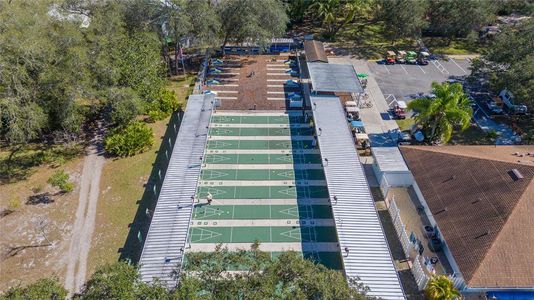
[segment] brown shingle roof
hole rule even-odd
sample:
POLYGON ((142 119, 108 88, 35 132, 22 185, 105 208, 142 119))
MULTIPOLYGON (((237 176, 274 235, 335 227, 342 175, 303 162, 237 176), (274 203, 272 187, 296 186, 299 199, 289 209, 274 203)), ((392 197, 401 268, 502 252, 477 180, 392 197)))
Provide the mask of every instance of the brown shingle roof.
POLYGON ((307 40, 305 41, 304 42, 304 48, 307 62, 323 62, 328 63, 328 59, 322 42, 314 40, 307 40))
POLYGON ((532 265, 534 238, 534 156, 525 156, 529 152, 534 154, 534 147, 455 146, 436 147, 418 146, 401 147, 401 151, 441 231, 469 287, 534 287, 534 269, 532 265), (515 181, 510 173, 513 168, 519 170, 525 178, 515 181), (516 152, 523 154, 523 157, 515 156, 516 152))

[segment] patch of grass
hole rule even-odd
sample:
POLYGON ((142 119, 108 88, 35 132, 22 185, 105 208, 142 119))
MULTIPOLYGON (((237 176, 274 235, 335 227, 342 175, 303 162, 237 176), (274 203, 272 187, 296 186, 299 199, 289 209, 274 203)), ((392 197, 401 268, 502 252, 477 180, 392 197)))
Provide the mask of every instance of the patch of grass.
POLYGON ((122 247, 129 231, 129 224, 133 222, 138 207, 138 203, 141 199, 154 162, 161 143, 161 138, 164 134, 169 118, 148 125, 154 130, 155 142, 146 152, 130 157, 110 160, 106 160, 102 173, 100 188, 101 194, 98 203, 95 231, 93 237, 92 245, 88 262, 90 274, 96 267, 104 264, 116 262, 120 255, 117 250, 122 247))
POLYGON ((494 143, 488 134, 481 129, 477 126, 472 126, 461 132, 454 133, 448 144, 455 145, 459 144, 462 145, 490 145, 494 143))
MULTIPOLYGON (((164 120, 149 124, 153 131, 155 139, 153 145, 145 152, 134 156, 117 159, 107 159, 103 169, 100 188, 101 194, 98 204, 98 214, 96 218, 96 225, 88 262, 89 275, 99 266, 103 264, 116 262, 121 256, 121 252, 136 251, 129 249, 122 249, 127 243, 127 238, 133 235, 136 241, 137 235, 137 228, 147 225, 148 219, 139 217, 139 215, 145 216, 144 207, 155 198, 151 193, 151 187, 158 176, 158 171, 166 162, 164 152, 159 155, 158 151, 165 151, 169 147, 161 147, 166 130, 173 131, 172 127, 176 125, 170 122, 176 118, 168 118, 164 120)), ((170 80, 168 88, 176 93, 179 100, 185 105, 187 97, 192 91, 197 76, 189 75, 185 77, 176 77, 170 80)), ((161 187, 161 181, 157 186, 161 187)))
POLYGON ((177 96, 179 102, 181 102, 183 109, 185 104, 188 96, 192 93, 194 86, 196 78, 196 74, 188 74, 185 76, 175 76, 170 79, 167 88, 175 92, 177 96))
POLYGON ((401 131, 410 130, 415 123, 415 120, 412 118, 407 118, 405 119, 397 119, 396 122, 399 127, 401 131))
POLYGON ((449 43, 447 39, 443 38, 435 37, 427 37, 422 39, 425 44, 429 49, 432 53, 440 54, 453 55, 474 55, 482 53, 484 50, 484 45, 471 41, 467 39, 454 39, 449 43))
POLYGON ((63 165, 67 162, 83 154, 83 144, 67 145, 56 145, 50 146, 42 144, 28 144, 19 149, 11 147, 5 147, 0 150, 0 183, 11 183, 26 179, 35 172, 37 171, 39 166, 45 166, 56 168, 63 165), (15 151, 13 155, 11 153, 15 151))
POLYGON ((48 183, 66 193, 71 192, 74 188, 74 184, 71 182, 69 182, 69 176, 66 172, 62 170, 58 170, 48 179, 48 183))
POLYGON ((408 50, 413 49, 416 45, 415 41, 410 39, 398 39, 395 43, 385 37, 383 23, 379 22, 367 22, 365 23, 355 23, 347 25, 337 36, 334 45, 335 47, 343 49, 359 57, 369 59, 382 59, 387 50, 408 50))

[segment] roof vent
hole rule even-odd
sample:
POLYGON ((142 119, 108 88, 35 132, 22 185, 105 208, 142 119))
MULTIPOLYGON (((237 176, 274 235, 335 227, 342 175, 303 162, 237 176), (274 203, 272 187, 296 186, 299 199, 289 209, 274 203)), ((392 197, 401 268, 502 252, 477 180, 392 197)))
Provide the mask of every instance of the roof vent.
POLYGON ((519 170, 518 170, 514 168, 515 169, 512 169, 509 173, 513 180, 516 181, 524 178, 524 177, 519 170))

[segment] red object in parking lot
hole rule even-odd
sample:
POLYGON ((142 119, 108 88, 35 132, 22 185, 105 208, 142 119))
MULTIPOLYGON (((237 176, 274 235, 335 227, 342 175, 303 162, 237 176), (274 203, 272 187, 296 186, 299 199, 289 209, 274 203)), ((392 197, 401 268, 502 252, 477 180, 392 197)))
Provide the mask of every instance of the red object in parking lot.
POLYGON ((396 105, 393 108, 393 113, 396 119, 405 119, 406 117, 406 113, 407 105, 405 101, 398 101, 396 105))
POLYGON ((395 52, 391 51, 387 51, 385 61, 386 64, 395 64, 396 58, 396 56, 395 52))

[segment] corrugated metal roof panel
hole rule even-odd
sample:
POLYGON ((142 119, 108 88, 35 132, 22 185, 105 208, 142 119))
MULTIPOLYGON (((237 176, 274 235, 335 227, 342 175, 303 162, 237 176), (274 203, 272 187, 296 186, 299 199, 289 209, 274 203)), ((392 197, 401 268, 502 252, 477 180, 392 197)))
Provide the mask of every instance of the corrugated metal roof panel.
POLYGON ((358 78, 357 79, 357 74, 352 65, 338 64, 329 64, 308 62, 307 64, 312 84, 312 90, 318 92, 332 92, 355 93, 363 93, 364 91, 358 78))
POLYGON ((379 218, 363 169, 356 151, 340 100, 333 96, 313 96, 311 99, 318 138, 329 193, 332 200, 332 207, 342 254, 345 272, 348 277, 359 277, 362 283, 370 288, 369 295, 386 299, 404 299, 404 295, 379 218))
POLYGON ((207 139, 207 128, 211 116, 213 95, 190 95, 186 109, 172 153, 166 174, 161 189, 140 260, 140 276, 143 281, 150 282, 156 277, 170 287, 176 285, 176 270, 181 266, 189 228, 193 205, 193 198, 195 194, 203 155, 207 139))
POLYGON ((409 170, 400 151, 398 147, 373 147, 372 150, 375 161, 378 166, 382 172, 409 172, 409 170))

